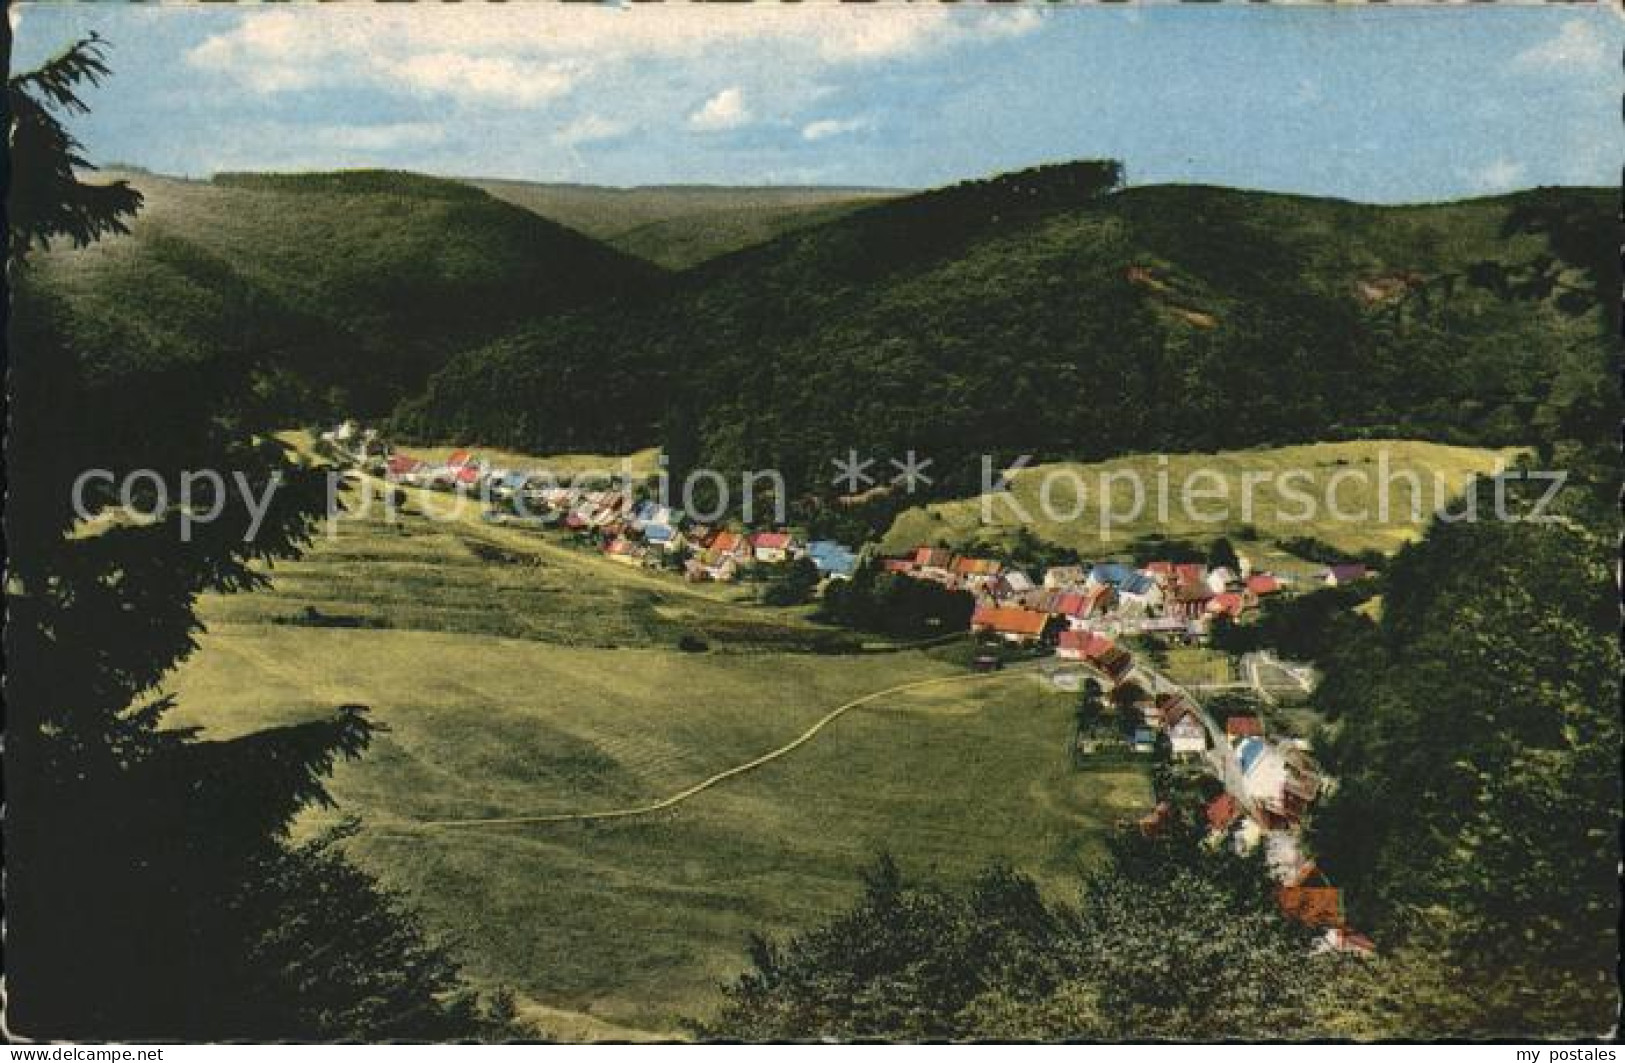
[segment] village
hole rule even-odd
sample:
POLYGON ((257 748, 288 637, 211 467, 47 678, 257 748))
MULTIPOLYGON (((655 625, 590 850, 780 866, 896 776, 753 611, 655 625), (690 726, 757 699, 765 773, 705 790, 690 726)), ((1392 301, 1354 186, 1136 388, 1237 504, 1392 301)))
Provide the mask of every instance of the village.
MULTIPOLYGON (((1011 662, 1036 669, 1045 683, 1081 695, 1070 751, 1075 761, 1124 755, 1157 761, 1157 805, 1132 828, 1159 835, 1184 821, 1201 826, 1205 845, 1245 854, 1262 851, 1283 914, 1318 933, 1316 949, 1367 956, 1375 953, 1373 941, 1347 924, 1342 896, 1304 849, 1304 822, 1316 802, 1336 785, 1319 770, 1306 737, 1270 727, 1259 712, 1214 713, 1156 663, 1164 646, 1203 646, 1218 625, 1245 622, 1267 599, 1356 583, 1372 575, 1364 564, 1329 562, 1308 578, 1256 570, 1248 558, 1237 554, 1235 566, 1171 560, 1078 562, 1029 570, 1008 560, 923 545, 901 556, 883 556, 874 545, 805 538, 786 528, 742 529, 692 521, 633 486, 596 481, 566 482, 546 471, 505 469, 487 464, 473 450, 457 449, 435 463, 392 450, 375 432, 347 423, 321 435, 319 451, 402 487, 457 493, 483 499, 487 521, 560 530, 614 563, 660 570, 690 582, 734 583, 797 563, 810 563, 820 588, 853 579, 863 565, 970 596, 969 628, 944 636, 973 636, 977 649, 969 665, 979 672, 999 671, 1011 662)), ((1311 670, 1263 655, 1247 662, 1245 688, 1272 703, 1270 689, 1259 679, 1262 663, 1304 693, 1313 688, 1311 670)))

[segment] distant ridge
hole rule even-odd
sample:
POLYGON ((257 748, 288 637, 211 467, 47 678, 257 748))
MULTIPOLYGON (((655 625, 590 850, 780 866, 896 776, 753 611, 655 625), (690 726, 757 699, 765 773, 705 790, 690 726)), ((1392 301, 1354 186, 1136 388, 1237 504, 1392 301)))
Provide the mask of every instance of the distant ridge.
POLYGON ((482 179, 467 183, 502 199, 601 240, 618 249, 670 269, 684 269, 737 250, 763 243, 780 235, 826 222, 869 204, 907 194, 905 190, 881 188, 760 185, 736 186, 697 184, 651 185, 624 187, 482 179))

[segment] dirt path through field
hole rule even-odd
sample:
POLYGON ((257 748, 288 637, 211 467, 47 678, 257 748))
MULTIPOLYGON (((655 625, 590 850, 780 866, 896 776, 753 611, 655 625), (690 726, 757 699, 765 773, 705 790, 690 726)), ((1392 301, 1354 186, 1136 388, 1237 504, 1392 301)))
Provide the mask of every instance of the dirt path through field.
POLYGON ((884 697, 936 685, 992 680, 1030 671, 1030 666, 1017 665, 1000 672, 960 674, 912 681, 869 693, 844 703, 827 713, 793 740, 752 760, 717 773, 663 799, 640 805, 601 811, 454 819, 421 820, 419 825, 443 828, 567 823, 619 819, 651 814, 669 809, 728 780, 738 777, 788 755, 809 742, 827 727, 849 711, 884 697))

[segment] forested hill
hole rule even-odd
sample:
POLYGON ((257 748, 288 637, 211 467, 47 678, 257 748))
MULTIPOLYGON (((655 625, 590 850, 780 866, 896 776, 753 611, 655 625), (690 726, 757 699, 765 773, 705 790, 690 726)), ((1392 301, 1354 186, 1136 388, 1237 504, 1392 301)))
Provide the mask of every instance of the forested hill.
POLYGON ((1102 166, 1080 162, 881 203, 694 268, 640 314, 580 312, 457 357, 396 415, 397 429, 416 438, 464 439, 540 452, 669 444, 680 461, 702 459, 720 468, 775 467, 819 481, 830 457, 853 447, 884 457, 915 449, 947 463, 983 451, 1093 458, 1139 449, 1204 450, 1369 434, 1497 445, 1609 431, 1613 412, 1601 292, 1608 289, 1611 197, 1605 190, 1549 189, 1450 204, 1390 207, 1208 187, 1156 186, 1108 192, 1099 186, 1102 166))
POLYGON ((267 398, 293 418, 333 413, 382 414, 421 385, 453 352, 478 346, 571 307, 659 285, 662 270, 461 183, 396 172, 356 171, 324 174, 224 174, 206 182, 120 172, 146 199, 129 236, 112 237, 84 250, 58 248, 30 268, 43 291, 66 302, 79 349, 144 364, 234 356, 256 359, 272 367, 262 379, 267 398))

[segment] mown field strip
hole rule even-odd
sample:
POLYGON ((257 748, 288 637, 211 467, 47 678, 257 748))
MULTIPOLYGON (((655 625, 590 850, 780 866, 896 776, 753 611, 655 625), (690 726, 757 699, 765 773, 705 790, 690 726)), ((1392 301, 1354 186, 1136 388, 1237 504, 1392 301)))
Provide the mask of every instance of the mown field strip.
POLYGON ((420 820, 422 826, 444 828, 565 823, 628 818, 667 810, 730 779, 735 778, 788 755, 812 740, 824 729, 849 711, 880 698, 930 686, 1002 678, 1021 671, 1020 666, 998 673, 977 673, 916 680, 870 693, 842 704, 823 716, 795 739, 752 760, 715 774, 687 788, 660 800, 642 805, 602 811, 456 819, 420 820))

